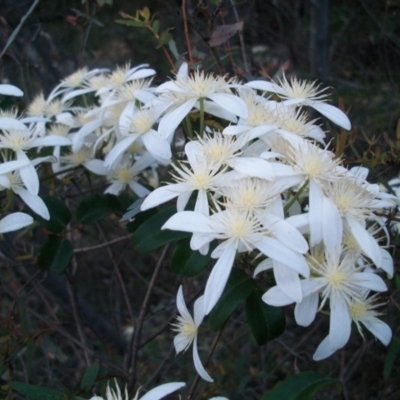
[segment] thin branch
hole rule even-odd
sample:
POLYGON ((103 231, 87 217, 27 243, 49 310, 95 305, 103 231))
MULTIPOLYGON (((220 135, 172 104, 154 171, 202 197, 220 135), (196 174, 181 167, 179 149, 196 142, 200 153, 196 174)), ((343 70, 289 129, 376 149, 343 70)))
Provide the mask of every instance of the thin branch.
POLYGON ((104 248, 123 241, 130 239, 131 235, 128 235, 121 237, 96 245, 81 248, 75 249, 74 248, 74 253, 78 254, 79 253, 84 253, 104 248))
POLYGON ((128 382, 128 391, 133 387, 137 380, 137 364, 139 347, 141 336, 142 329, 145 316, 149 302, 156 280, 160 272, 165 258, 170 246, 168 245, 164 247, 164 248, 153 273, 151 280, 147 289, 143 303, 138 317, 136 320, 134 335, 130 341, 126 366, 127 371, 130 378, 128 382))
POLYGON ((182 0, 182 4, 181 9, 182 7, 182 12, 184 27, 185 39, 188 52, 189 59, 189 63, 192 68, 193 64, 193 58, 192 54, 190 38, 189 37, 188 24, 186 10, 186 0, 182 0))
MULTIPOLYGON (((208 353, 204 363, 204 367, 206 367, 222 335, 224 329, 226 325, 226 321, 224 324, 219 330, 214 338, 213 342, 208 353)), ((187 400, 192 400, 193 398, 194 393, 200 380, 200 376, 198 375, 197 374, 190 388, 187 396, 187 400)))

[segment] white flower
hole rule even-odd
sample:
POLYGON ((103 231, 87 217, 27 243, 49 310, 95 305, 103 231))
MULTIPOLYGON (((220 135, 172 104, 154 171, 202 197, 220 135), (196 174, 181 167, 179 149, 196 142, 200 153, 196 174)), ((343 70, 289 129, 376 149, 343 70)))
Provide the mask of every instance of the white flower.
POLYGON ((245 86, 264 91, 278 94, 284 101, 285 105, 310 106, 325 116, 337 125, 347 130, 351 130, 351 124, 346 114, 336 107, 325 103, 326 99, 328 95, 324 93, 328 88, 320 89, 320 86, 315 81, 310 83, 304 80, 299 80, 293 77, 289 82, 285 77, 280 81, 280 85, 273 82, 261 81, 254 81, 248 82, 245 86))
MULTIPOLYGON (((184 62, 179 70, 175 81, 170 81, 163 84, 156 89, 156 93, 161 93, 164 97, 164 108, 170 108, 165 115, 161 118, 158 130, 166 137, 169 137, 175 130, 179 124, 198 102, 201 99, 209 99, 221 109, 227 111, 232 114, 245 118, 248 114, 246 104, 237 96, 232 93, 230 89, 234 85, 232 81, 226 81, 225 77, 215 76, 211 74, 206 75, 203 71, 196 70, 192 75, 189 75, 188 65, 184 62)), ((207 111, 207 103, 205 102, 205 111, 207 111)))
POLYGON ((182 286, 180 286, 177 295, 177 307, 180 314, 177 317, 177 322, 173 324, 173 330, 179 333, 174 337, 174 344, 177 354, 187 350, 193 343, 193 357, 195 368, 199 375, 205 380, 209 382, 213 382, 213 380, 205 370, 200 360, 197 347, 197 342, 198 328, 204 319, 203 296, 197 299, 194 305, 193 319, 186 306, 184 299, 182 286))
MULTIPOLYGON (((354 321, 361 336, 364 337, 360 323, 362 324, 383 344, 387 346, 391 340, 392 334, 390 327, 384 322, 377 318, 380 314, 380 313, 374 310, 382 304, 374 304, 376 299, 376 295, 367 298, 366 295, 353 299, 348 306, 350 316, 353 322, 354 321)), ((330 339, 329 334, 320 344, 313 356, 314 360, 318 361, 326 358, 333 354, 335 350, 330 345, 330 339)))
POLYGON ((207 281, 204 297, 204 310, 206 315, 210 313, 222 294, 231 271, 237 251, 250 251, 256 248, 264 254, 288 267, 300 272, 305 277, 309 277, 309 267, 301 254, 308 250, 308 245, 300 233, 283 220, 266 212, 262 216, 263 223, 250 213, 229 205, 225 210, 216 213, 209 217, 196 212, 186 211, 180 212, 172 216, 161 229, 169 229, 194 233, 191 240, 191 248, 195 250, 208 249, 207 245, 214 239, 224 240, 211 254, 212 258, 218 258, 207 281), (290 246, 286 245, 290 236, 290 246))
MULTIPOLYGON (((164 384, 152 389, 148 392, 139 398, 139 393, 140 389, 136 392, 135 397, 131 400, 157 400, 161 399, 171 393, 185 386, 185 382, 173 382, 164 384)), ((109 383, 108 383, 106 391, 106 400, 129 400, 127 390, 125 387, 124 397, 122 397, 121 391, 117 383, 115 381, 115 386, 116 390, 111 389, 109 383)), ((103 397, 94 396, 89 399, 92 400, 104 400, 103 397)))

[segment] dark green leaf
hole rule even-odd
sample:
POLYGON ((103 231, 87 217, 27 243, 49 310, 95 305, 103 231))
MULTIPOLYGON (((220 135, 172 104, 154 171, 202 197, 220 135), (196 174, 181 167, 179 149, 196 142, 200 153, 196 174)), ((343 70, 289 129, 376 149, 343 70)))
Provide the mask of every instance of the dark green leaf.
POLYGON ((76 214, 79 221, 84 224, 91 224, 95 223, 109 215, 113 213, 119 215, 119 216, 123 214, 123 208, 117 196, 110 194, 92 194, 83 200, 78 206, 77 212, 76 214))
POLYGON ((400 341, 398 338, 394 338, 390 346, 385 360, 383 372, 383 376, 385 380, 389 378, 390 375, 393 368, 394 363, 397 356, 400 352, 400 341))
POLYGON ((285 318, 281 308, 270 306, 263 302, 261 298, 262 294, 261 290, 258 289, 253 291, 246 301, 246 313, 247 321, 254 338, 260 346, 282 334, 285 328, 285 318))
POLYGON ((172 206, 160 211, 155 215, 140 225, 132 235, 132 240, 136 251, 140 254, 146 254, 168 243, 189 237, 191 234, 186 232, 182 232, 167 230, 161 230, 161 228, 170 217, 176 213, 176 206, 172 206))
POLYGON ((145 27, 145 25, 144 23, 140 21, 126 20, 116 20, 115 22, 119 24, 126 25, 126 26, 139 27, 145 27))
POLYGON ((51 389, 46 388, 24 383, 22 382, 13 381, 9 383, 13 389, 27 396, 31 400, 64 400, 66 396, 65 393, 51 389))
POLYGON ((95 382, 96 379, 99 371, 100 366, 98 362, 94 362, 85 373, 81 381, 80 386, 82 390, 86 392, 90 391, 90 390, 95 382))
POLYGON ((237 268, 233 268, 229 277, 228 281, 221 297, 209 316, 209 322, 211 329, 218 330, 228 319, 238 306, 241 303, 245 301, 255 287, 255 281, 247 274, 242 270, 237 268))
POLYGON ((156 19, 153 23, 152 27, 153 31, 154 34, 157 35, 159 31, 159 21, 157 20, 156 19))
POLYGON ((49 236, 48 238, 41 248, 39 253, 38 260, 38 264, 41 269, 46 271, 51 270, 60 274, 64 273, 73 255, 73 247, 70 241, 64 239, 56 236, 49 236))
POLYGON ((68 208, 65 203, 51 196, 43 196, 42 199, 46 205, 49 211, 50 215, 50 220, 45 220, 39 216, 36 218, 40 221, 41 225, 53 233, 59 233, 65 229, 66 225, 70 222, 71 218, 71 214, 68 208))
POLYGON ((164 31, 160 36, 158 45, 156 47, 157 49, 160 48, 165 45, 172 39, 172 35, 167 31, 164 31))
POLYGON ((335 379, 330 378, 312 371, 306 371, 288 378, 276 384, 269 393, 263 396, 261 400, 312 400, 314 395, 317 390, 324 386, 334 384, 341 388, 341 382, 335 379))
POLYGON ((178 274, 185 276, 191 277, 196 275, 203 271, 210 262, 211 260, 211 253, 216 246, 216 242, 211 244, 209 253, 205 256, 201 255, 198 251, 193 251, 190 247, 190 239, 183 239, 178 242, 174 252, 171 258, 169 266, 170 270, 178 274))

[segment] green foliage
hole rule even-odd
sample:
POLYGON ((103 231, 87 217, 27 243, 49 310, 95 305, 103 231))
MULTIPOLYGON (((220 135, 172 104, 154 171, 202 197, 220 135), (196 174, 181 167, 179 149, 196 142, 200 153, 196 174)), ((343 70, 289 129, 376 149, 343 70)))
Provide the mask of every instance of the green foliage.
POLYGON ((10 382, 10 386, 15 390, 22 394, 27 396, 29 400, 84 400, 83 398, 75 396, 69 396, 62 392, 55 390, 25 383, 16 381, 10 382))
POLYGON ((39 253, 38 260, 38 265, 42 270, 47 271, 51 270, 60 274, 66 273, 65 272, 73 255, 73 247, 70 241, 54 235, 50 235, 45 242, 41 248, 39 253))
POLYGON ((65 203, 53 196, 47 196, 49 195, 41 197, 49 210, 50 218, 48 221, 38 216, 37 218, 42 226, 47 229, 51 232, 55 234, 62 232, 70 221, 71 219, 71 214, 68 208, 65 203))
POLYGON ((170 270, 178 274, 189 277, 195 276, 204 270, 211 261, 211 254, 213 250, 216 246, 216 242, 211 243, 209 252, 205 257, 197 251, 193 251, 190 247, 190 239, 182 239, 177 242, 174 252, 172 255, 169 265, 170 270))
POLYGON ((311 400, 314 398, 314 394, 321 388, 328 385, 335 385, 341 388, 341 382, 336 379, 333 379, 312 371, 306 371, 290 377, 276 384, 272 390, 267 394, 263 396, 261 400, 311 400))
POLYGON ((396 337, 395 337, 392 342, 388 350, 384 365, 383 374, 384 379, 387 380, 392 372, 394 364, 398 355, 400 352, 400 339, 396 337))
POLYGON ((89 392, 95 382, 99 372, 100 366, 99 362, 94 362, 88 369, 85 373, 81 380, 80 385, 81 390, 86 391, 84 392, 89 392))
POLYGON ((91 194, 81 201, 78 207, 76 214, 77 218, 81 223, 86 224, 93 224, 97 222, 111 214, 115 214, 120 216, 123 214, 124 210, 117 196, 110 194, 91 194))
POLYGON ((216 330, 223 326, 231 315, 239 305, 239 304, 244 303, 255 287, 255 281, 247 274, 242 270, 238 268, 233 268, 230 275, 226 286, 220 299, 210 314, 208 319, 211 329, 216 330))
POLYGON ((263 294, 261 290, 257 289, 251 293, 246 302, 246 319, 253 336, 258 344, 260 346, 265 344, 269 341, 276 338, 282 334, 285 328, 285 319, 284 314, 281 308, 270 306, 263 302, 261 298, 263 294))
POLYGON ((161 228, 170 217, 176 213, 176 206, 171 206, 173 207, 164 208, 155 215, 148 219, 135 230, 132 236, 132 241, 136 251, 140 254, 145 254, 155 250, 171 242, 190 237, 190 233, 166 230, 161 230, 161 228))

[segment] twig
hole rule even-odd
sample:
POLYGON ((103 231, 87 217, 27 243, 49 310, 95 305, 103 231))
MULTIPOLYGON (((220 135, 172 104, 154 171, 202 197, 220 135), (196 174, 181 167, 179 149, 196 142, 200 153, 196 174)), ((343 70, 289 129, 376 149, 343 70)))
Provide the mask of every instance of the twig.
POLYGON ((86 247, 75 249, 74 248, 74 253, 78 254, 79 253, 83 253, 93 251, 99 249, 101 249, 106 246, 110 246, 116 243, 130 239, 131 235, 128 235, 118 238, 96 245, 86 247))
MULTIPOLYGON (((204 367, 206 367, 220 339, 222 335, 224 329, 226 325, 226 321, 223 326, 220 328, 215 337, 211 346, 204 363, 204 367)), ((193 395, 200 380, 200 376, 198 375, 197 374, 190 388, 187 396, 187 400, 191 400, 193 395)))
POLYGON ((191 49, 191 45, 189 36, 188 25, 186 10, 186 0, 182 0, 182 4, 181 9, 182 7, 182 12, 184 27, 185 38, 188 52, 190 66, 193 66, 193 58, 191 49))
POLYGON ((128 391, 132 388, 136 382, 137 378, 137 363, 140 339, 141 337, 141 333, 145 316, 149 302, 155 283, 163 264, 166 255, 170 246, 168 245, 164 247, 164 248, 153 273, 151 280, 147 289, 143 303, 138 317, 136 321, 134 334, 130 342, 129 347, 126 365, 126 369, 129 376, 128 387, 128 391))
POLYGON ((39 2, 39 0, 35 0, 27 12, 21 19, 18 25, 8 39, 6 44, 4 48, 0 54, 0 58, 2 57, 8 48, 12 43, 16 37, 26 20, 33 11, 39 2))
MULTIPOLYGON (((243 30, 239 30, 238 35, 239 33, 239 37, 241 48, 244 66, 246 79, 251 81, 251 74, 250 67, 248 62, 247 55, 245 49, 245 43, 244 39, 243 30)), ((235 17, 237 23, 241 22, 240 21, 236 6, 234 0, 230 0, 235 17)))

